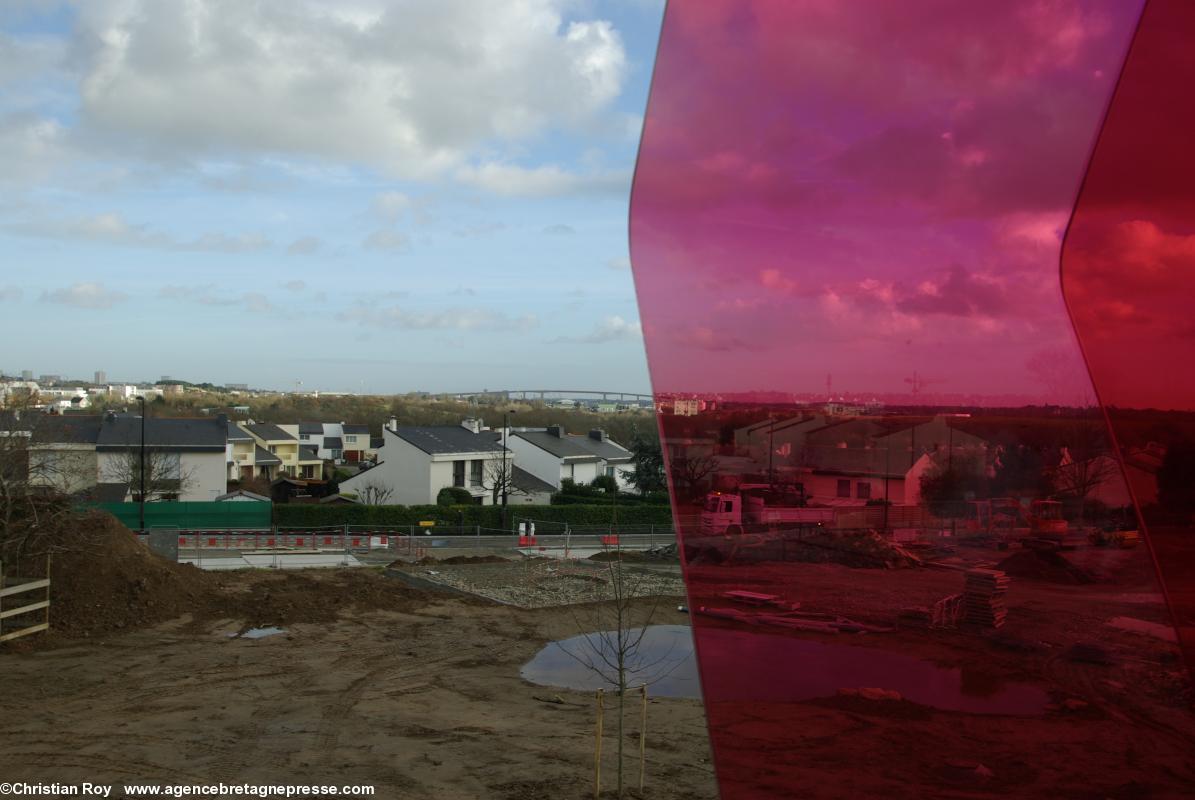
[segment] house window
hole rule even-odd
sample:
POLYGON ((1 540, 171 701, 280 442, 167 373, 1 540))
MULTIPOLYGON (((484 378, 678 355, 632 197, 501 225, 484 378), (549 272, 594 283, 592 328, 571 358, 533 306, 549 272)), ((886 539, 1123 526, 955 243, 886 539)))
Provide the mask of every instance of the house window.
POLYGON ((333 449, 330 451, 332 459, 338 459, 342 458, 342 451, 338 449, 333 449))
POLYGON ((310 435, 301 433, 300 436, 300 440, 304 441, 308 441, 310 439, 310 435))
POLYGON ((466 462, 462 460, 453 462, 453 486, 458 487, 465 487, 465 468, 466 462))
POLYGON ((277 446, 275 445, 269 445, 269 451, 272 455, 277 453, 277 446))
POLYGON ((356 444, 357 440, 357 435, 346 435, 344 438, 346 443, 356 444))
POLYGON ((851 495, 850 491, 851 489, 851 483, 849 479, 841 479, 837 481, 837 497, 842 498, 849 498, 851 495))
POLYGON ((871 499, 871 484, 868 482, 858 482, 856 486, 857 498, 862 499, 871 499))
POLYGON ((481 487, 483 480, 483 461, 479 460, 474 460, 470 462, 470 486, 475 487, 481 487))

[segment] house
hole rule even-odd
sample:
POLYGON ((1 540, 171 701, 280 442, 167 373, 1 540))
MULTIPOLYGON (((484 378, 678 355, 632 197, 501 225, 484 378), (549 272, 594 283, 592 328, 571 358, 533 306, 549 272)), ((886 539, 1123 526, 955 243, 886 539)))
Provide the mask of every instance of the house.
POLYGON ((349 463, 357 463, 366 461, 366 451, 370 449, 371 441, 369 426, 364 424, 355 424, 341 423, 343 443, 343 459, 349 463))
MULTIPOLYGON (((102 423, 100 415, 77 416, 39 415, 29 421, 29 484, 65 494, 73 494, 94 488, 98 481, 98 464, 96 448, 102 423)), ((17 431, 22 427, 14 421, 5 425, 17 431)))
POLYGON ((553 485, 538 478, 529 472, 516 465, 512 465, 511 482, 514 491, 508 494, 508 504, 547 505, 551 504, 551 496, 558 490, 553 485))
POLYGON ((227 426, 226 460, 228 469, 227 480, 231 481, 240 480, 248 480, 261 475, 255 457, 255 453, 258 448, 253 437, 236 425, 230 422, 227 426))
MULTIPOLYGON (((312 446, 302 447, 297 435, 293 434, 282 426, 266 423, 250 423, 239 426, 254 438, 256 445, 270 455, 275 456, 280 463, 275 467, 274 476, 286 475, 297 478, 310 479, 321 479, 323 471, 323 461, 318 456, 317 450, 312 446)), ((272 459, 261 459, 259 453, 255 458, 259 463, 272 461, 272 459)), ((268 473, 261 477, 272 477, 268 473)))
POLYGON ((148 418, 143 421, 139 416, 109 414, 103 419, 96 445, 98 483, 127 484, 129 495, 136 497, 141 460, 142 432, 144 428, 144 446, 149 451, 148 462, 152 486, 146 490, 151 499, 176 499, 184 501, 209 501, 226 493, 228 420, 222 416, 202 419, 148 418))
POLYGON ((628 449, 610 439, 604 430, 596 429, 585 435, 566 433, 560 425, 555 425, 542 429, 516 428, 508 432, 507 446, 514 454, 515 460, 521 469, 559 490, 564 480, 570 480, 577 484, 588 484, 602 475, 613 477, 621 489, 628 489, 630 484, 623 472, 633 463, 633 455, 628 449))
POLYGON ((454 486, 468 490, 477 504, 493 504, 495 479, 501 476, 505 453, 508 469, 514 461, 489 431, 483 432, 474 420, 467 426, 397 426, 392 419, 391 424, 383 429, 384 444, 380 450, 378 464, 340 483, 341 494, 353 494, 366 503, 411 505, 434 504, 441 489, 454 486))

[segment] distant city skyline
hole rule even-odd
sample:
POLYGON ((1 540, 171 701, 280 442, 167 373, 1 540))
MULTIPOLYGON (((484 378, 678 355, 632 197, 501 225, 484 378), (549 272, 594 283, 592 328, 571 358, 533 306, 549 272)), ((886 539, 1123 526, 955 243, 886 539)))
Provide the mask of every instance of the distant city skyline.
POLYGON ((646 0, 504 4, 418 4, 373 0, 328 5, 290 2, 179 4, 98 0, 84 4, 40 0, 6 3, 0 11, 0 241, 7 269, 0 276, 0 332, 9 343, 6 369, 88 376, 101 367, 110 376, 209 376, 250 385, 391 393, 432 386, 452 390, 532 382, 547 371, 560 380, 646 391, 649 385, 627 250, 627 211, 630 183, 663 3, 646 0))

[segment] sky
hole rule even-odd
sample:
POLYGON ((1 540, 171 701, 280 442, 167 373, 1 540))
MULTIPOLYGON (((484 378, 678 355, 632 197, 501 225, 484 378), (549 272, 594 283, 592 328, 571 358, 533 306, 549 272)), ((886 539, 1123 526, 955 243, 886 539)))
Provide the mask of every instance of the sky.
POLYGON ((627 201, 663 7, 662 0, 522 0, 518 2, 369 0, 313 1, 17 0, 0 5, 0 341, 0 371, 87 377, 103 369, 110 380, 178 379, 284 389, 365 392, 554 388, 646 392, 649 386, 627 247, 627 201))
POLYGON ((999 4, 913 3, 841 3, 824 0, 766 0, 746 6, 733 0, 708 0, 671 8, 659 46, 651 111, 643 135, 632 210, 631 244, 655 391, 824 393, 829 375, 835 396, 908 398, 914 376, 930 385, 926 394, 985 398, 985 402, 1088 404, 1095 398, 1063 300, 1059 275, 1063 234, 1142 4, 1118 0, 1014 0, 999 4))

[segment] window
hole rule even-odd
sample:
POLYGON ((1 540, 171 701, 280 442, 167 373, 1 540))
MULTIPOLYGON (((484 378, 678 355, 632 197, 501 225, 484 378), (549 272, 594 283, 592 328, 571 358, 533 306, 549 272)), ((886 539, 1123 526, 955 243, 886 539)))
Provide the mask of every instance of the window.
POLYGON ((357 435, 346 435, 344 438, 345 442, 355 444, 357 441, 357 435))
POLYGON ((850 491, 851 489, 851 483, 849 479, 841 479, 837 481, 837 497, 844 498, 849 498, 851 495, 850 491))
POLYGON ((470 486, 475 487, 481 487, 483 478, 483 461, 479 460, 474 460, 470 462, 470 486))
POLYGON ((453 486, 458 487, 465 487, 465 468, 466 462, 462 460, 453 462, 453 486))
POLYGON ((309 434, 301 433, 300 436, 300 440, 305 441, 306 441, 310 440, 310 436, 309 434))
POLYGON ((269 445, 269 451, 272 455, 277 453, 277 446, 275 445, 269 445))
POLYGON ((856 486, 856 496, 860 499, 871 499, 871 484, 868 482, 858 482, 856 486))
POLYGON ((330 451, 332 459, 340 459, 342 456, 342 451, 338 449, 333 449, 330 451))

